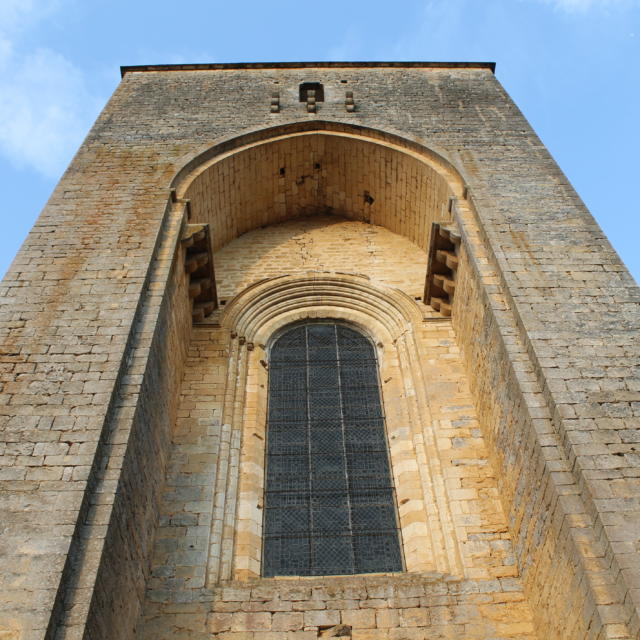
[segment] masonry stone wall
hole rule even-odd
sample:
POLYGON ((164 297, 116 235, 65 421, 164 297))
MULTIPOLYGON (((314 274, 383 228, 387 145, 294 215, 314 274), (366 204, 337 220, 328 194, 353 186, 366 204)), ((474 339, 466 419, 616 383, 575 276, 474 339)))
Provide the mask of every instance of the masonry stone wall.
MULTIPOLYGON (((126 637, 131 631, 130 620, 138 614, 149 573, 149 555, 155 535, 160 494, 170 449, 171 437, 177 415, 179 392, 191 329, 191 315, 182 249, 176 251, 166 239, 161 237, 158 258, 153 265, 145 300, 126 361, 127 366, 119 394, 120 406, 109 434, 108 451, 102 454, 100 461, 103 472, 102 483, 94 487, 87 525, 106 528, 102 553, 84 541, 82 573, 68 604, 70 627, 86 611, 86 627, 92 637, 126 637), (96 562, 93 586, 87 575, 87 568, 96 562), (110 489, 115 491, 111 502, 110 489)), ((168 226, 181 227, 182 211, 174 211, 168 226)), ((75 636, 77 632, 61 628, 55 636, 61 639, 75 636)))
MULTIPOLYGON (((62 624, 49 626, 47 636, 59 640, 77 637, 80 628, 97 637, 126 636, 130 631, 130 619, 137 615, 143 595, 149 568, 148 551, 153 539, 157 522, 157 505, 173 428, 182 369, 191 329, 191 315, 187 297, 182 255, 176 255, 163 233, 158 239, 158 251, 150 270, 145 297, 137 311, 133 331, 129 338, 126 357, 119 375, 119 388, 106 417, 106 427, 98 443, 94 466, 84 475, 92 480, 85 494, 79 525, 72 540, 65 568, 63 587, 58 591, 56 604, 62 624)), ((169 235, 181 227, 183 211, 177 207, 167 211, 166 227, 169 235)), ((56 460, 50 456, 48 465, 69 463, 69 458, 56 460)))
MULTIPOLYGON (((633 614, 625 610, 623 591, 616 583, 617 574, 611 571, 592 519, 588 517, 578 484, 551 419, 551 413, 544 399, 530 359, 517 326, 509 314, 501 313, 506 307, 506 295, 496 271, 485 263, 486 250, 483 238, 471 233, 467 239, 476 256, 475 265, 470 264, 472 256, 463 254, 457 287, 458 301, 464 301, 465 314, 454 314, 454 325, 471 372, 470 379, 493 463, 498 470, 499 491, 514 537, 514 550, 538 628, 544 630, 542 637, 634 637, 628 622, 633 614), (492 318, 491 309, 499 312, 492 318)), ((461 219, 469 218, 469 212, 461 212, 461 219)))
MULTIPOLYGON (((462 236, 461 269, 452 322, 490 459, 528 602, 543 637, 631 638, 638 634, 640 495, 638 459, 638 288, 557 166, 486 66, 361 66, 357 65, 183 68, 129 71, 64 175, 0 287, 0 506, 3 521, 0 632, 29 640, 60 633, 128 638, 141 607, 141 584, 119 569, 107 576, 108 562, 134 558, 133 567, 151 563, 147 534, 134 542, 124 531, 150 531, 157 518, 155 494, 170 447, 162 435, 153 461, 134 442, 146 429, 163 431, 171 420, 152 411, 154 425, 134 426, 145 413, 139 392, 126 377, 142 316, 151 359, 161 359, 170 310, 159 303, 169 279, 154 277, 156 260, 176 264, 185 203, 170 201, 170 185, 182 199, 198 166, 279 136, 324 131, 352 139, 350 148, 341 138, 334 148, 377 149, 368 159, 355 153, 353 165, 376 171, 375 157, 397 158, 386 149, 421 157, 448 185, 438 198, 458 198, 451 216, 462 236), (298 85, 305 80, 325 83, 325 100, 313 114, 297 98, 298 85), (75 590, 75 566, 89 575, 81 609, 66 606, 75 590), (112 515, 105 521, 88 517, 96 486, 112 515), (123 442, 108 448, 114 415, 122 416, 123 442), (150 481, 126 482, 143 457, 150 481), (345 109, 345 91, 354 91, 355 111, 345 109), (86 544, 96 555, 87 564, 78 554, 86 544), (120 556, 110 541, 132 540, 120 556), (270 109, 273 91, 279 91, 279 112, 270 109), (128 605, 123 609, 108 593, 117 593, 128 605)), ((387 200, 375 191, 393 189, 380 165, 376 177, 353 170, 359 185, 347 207, 319 188, 311 193, 348 218, 374 220, 401 198, 387 200)), ((384 223, 425 249, 428 241, 418 230, 423 212, 446 216, 441 209, 412 207, 395 211, 384 223)), ((153 365, 142 364, 136 383, 153 390, 153 365)), ((179 376, 185 342, 177 340, 169 364, 179 376)), ((240 232, 277 220, 256 218, 238 227, 216 249, 240 232)), ((285 190, 285 202, 301 175, 293 175, 285 190)), ((235 194, 256 187, 231 181, 235 194)), ((318 185, 338 184, 328 174, 318 185)), ((195 196, 191 215, 201 214, 195 196)), ((160 389, 143 394, 152 401, 160 389)))

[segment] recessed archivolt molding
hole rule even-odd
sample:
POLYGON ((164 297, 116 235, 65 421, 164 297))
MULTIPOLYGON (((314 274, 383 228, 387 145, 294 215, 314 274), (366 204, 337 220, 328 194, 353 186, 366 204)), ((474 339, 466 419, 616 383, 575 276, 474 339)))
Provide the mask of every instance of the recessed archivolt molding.
POLYGON ((400 520, 407 571, 437 572, 443 575, 462 576, 462 568, 439 456, 433 454, 437 449, 414 329, 422 324, 423 316, 415 301, 401 291, 372 283, 366 276, 327 272, 293 276, 286 275, 254 283, 229 302, 221 316, 221 324, 231 332, 227 389, 229 393, 223 407, 223 419, 238 447, 239 460, 230 460, 226 489, 218 491, 214 512, 227 514, 212 530, 212 544, 207 583, 214 584, 221 580, 254 578, 260 575, 262 511, 261 504, 264 487, 264 456, 267 371, 264 358, 273 337, 285 326, 304 319, 327 318, 342 320, 359 329, 377 344, 381 379, 385 381, 382 390, 387 416, 387 429, 390 436, 390 451, 400 513, 400 520))
POLYGON ((322 317, 322 312, 333 318, 349 319, 370 335, 372 326, 377 328, 375 339, 394 341, 413 325, 422 321, 422 315, 414 300, 399 290, 373 285, 367 277, 347 274, 313 272, 304 277, 286 275, 264 280, 251 285, 228 303, 221 317, 221 323, 248 343, 266 344, 275 331, 292 321, 291 313, 308 317, 322 317))

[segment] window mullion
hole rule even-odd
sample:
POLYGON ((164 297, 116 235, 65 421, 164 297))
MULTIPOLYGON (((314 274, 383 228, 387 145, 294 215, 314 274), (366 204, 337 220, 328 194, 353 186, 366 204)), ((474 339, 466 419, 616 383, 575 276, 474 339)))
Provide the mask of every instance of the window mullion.
POLYGON ((338 379, 338 392, 340 415, 340 421, 342 437, 342 450, 344 461, 344 467, 346 483, 346 499, 347 507, 348 527, 351 547, 352 563, 351 572, 356 574, 356 561, 354 539, 354 532, 351 501, 351 484, 349 476, 348 461, 346 446, 346 433, 342 385, 341 368, 340 351, 338 337, 338 327, 334 324, 334 335, 336 351, 336 364, 338 379))
POLYGON ((311 409, 310 400, 311 396, 310 379, 310 359, 308 333, 308 327, 304 327, 305 345, 305 352, 306 414, 307 452, 308 475, 307 482, 307 496, 309 524, 309 534, 308 538, 309 552, 309 572, 315 565, 314 548, 313 541, 315 532, 313 512, 312 487, 312 457, 311 444, 312 440, 311 435, 311 409))

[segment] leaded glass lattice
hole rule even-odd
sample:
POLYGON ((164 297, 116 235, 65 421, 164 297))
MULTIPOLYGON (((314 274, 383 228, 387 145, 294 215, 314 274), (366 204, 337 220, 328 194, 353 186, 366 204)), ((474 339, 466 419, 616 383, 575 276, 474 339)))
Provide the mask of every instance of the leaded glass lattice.
POLYGON ((267 439, 263 571, 264 576, 287 575, 322 575, 401 571, 402 563, 393 484, 391 478, 375 352, 370 342, 355 330, 329 321, 295 326, 287 331, 272 346, 269 367, 269 404, 267 439))

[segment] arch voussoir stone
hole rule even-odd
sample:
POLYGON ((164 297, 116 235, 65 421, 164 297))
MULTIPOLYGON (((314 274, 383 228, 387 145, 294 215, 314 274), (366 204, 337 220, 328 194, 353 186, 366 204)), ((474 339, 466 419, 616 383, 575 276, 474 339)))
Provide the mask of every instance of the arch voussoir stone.
POLYGON ((320 307, 329 307, 344 314, 354 313, 369 318, 371 322, 383 327, 393 341, 413 323, 423 320, 420 311, 413 301, 401 291, 372 285, 365 277, 346 274, 328 274, 311 274, 307 277, 293 276, 283 276, 259 282, 249 287, 233 299, 227 306, 221 318, 221 323, 250 342, 264 341, 275 328, 286 324, 291 313, 299 313, 303 310, 312 311, 320 307))

